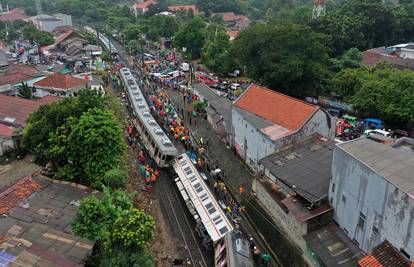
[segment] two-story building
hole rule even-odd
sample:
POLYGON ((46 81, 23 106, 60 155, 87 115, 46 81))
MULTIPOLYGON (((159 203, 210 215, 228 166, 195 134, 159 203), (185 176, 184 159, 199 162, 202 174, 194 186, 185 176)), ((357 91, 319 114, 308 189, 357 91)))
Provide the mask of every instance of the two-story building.
POLYGON ((334 152, 332 167, 332 179, 329 192, 330 203, 334 208, 334 219, 347 235, 351 239, 366 253, 371 253, 376 246, 385 240, 391 244, 403 255, 409 260, 414 260, 414 239, 413 235, 414 229, 414 140, 407 138, 399 139, 395 142, 388 140, 381 142, 376 139, 364 137, 337 145, 334 152))
POLYGON ((247 164, 252 169, 257 170, 259 160, 275 152, 280 148, 287 145, 292 144, 306 136, 316 133, 328 139, 333 139, 335 128, 335 119, 319 107, 271 90, 254 84, 252 84, 234 103, 232 107, 232 144, 238 154, 247 164))

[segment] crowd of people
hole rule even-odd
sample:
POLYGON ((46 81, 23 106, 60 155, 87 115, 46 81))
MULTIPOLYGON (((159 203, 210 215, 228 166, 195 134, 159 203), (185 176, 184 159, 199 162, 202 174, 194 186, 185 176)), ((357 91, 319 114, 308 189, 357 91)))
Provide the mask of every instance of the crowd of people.
MULTIPOLYGON (((186 127, 184 120, 190 124, 197 124, 197 118, 201 116, 202 118, 206 119, 206 114, 204 109, 205 103, 193 92, 180 85, 186 82, 187 77, 182 75, 165 79, 151 75, 148 68, 146 73, 139 73, 139 83, 147 100, 151 112, 154 118, 173 142, 175 145, 182 144, 194 164, 199 169, 200 173, 204 172, 209 173, 213 181, 212 187, 217 198, 225 204, 224 210, 237 226, 245 207, 241 206, 234 200, 222 179, 223 173, 216 165, 211 163, 206 152, 207 144, 203 139, 198 140, 192 135, 190 129, 186 127), (176 108, 172 103, 167 90, 179 90, 183 98, 183 108, 176 108)), ((150 157, 146 153, 143 145, 138 133, 133 127, 132 121, 128 121, 126 126, 128 143, 137 153, 138 172, 144 180, 148 191, 151 192, 151 187, 155 185, 160 173, 150 157)), ((171 54, 162 55, 161 53, 155 57, 158 63, 150 70, 162 72, 176 70, 179 66, 171 54)), ((253 258, 255 262, 263 266, 268 266, 270 259, 270 255, 265 252, 261 252, 257 245, 251 246, 253 258)), ((244 188, 240 188, 240 195, 244 194, 244 188)), ((253 239, 251 239, 251 244, 254 244, 253 239)), ((209 184, 208 179, 205 180, 209 184)))

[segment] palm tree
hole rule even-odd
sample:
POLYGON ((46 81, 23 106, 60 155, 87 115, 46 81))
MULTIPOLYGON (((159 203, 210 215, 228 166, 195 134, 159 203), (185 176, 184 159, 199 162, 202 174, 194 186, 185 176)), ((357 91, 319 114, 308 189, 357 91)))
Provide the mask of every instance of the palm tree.
POLYGON ((32 99, 32 89, 30 88, 29 87, 27 83, 22 83, 22 85, 20 89, 18 91, 18 96, 22 98, 28 99, 32 99))

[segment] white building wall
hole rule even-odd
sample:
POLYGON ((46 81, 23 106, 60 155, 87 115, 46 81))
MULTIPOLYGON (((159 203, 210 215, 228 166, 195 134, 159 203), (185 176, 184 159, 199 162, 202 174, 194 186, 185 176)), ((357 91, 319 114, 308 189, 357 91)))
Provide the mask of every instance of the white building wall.
POLYGON ((405 58, 414 59, 414 50, 410 49, 401 49, 400 57, 405 58))
POLYGON ((350 155, 339 148, 335 148, 332 165, 332 179, 329 192, 329 198, 334 209, 334 219, 350 238, 358 242, 360 248, 367 253, 371 252, 373 248, 386 239, 399 250, 402 249, 410 255, 412 261, 414 258, 414 240, 412 234, 414 231, 414 202, 413 198, 402 192, 393 185, 377 174, 371 169, 355 159, 350 155), (364 227, 358 226, 360 213, 366 216, 364 227), (374 234, 373 227, 379 230, 374 234))
POLYGON ((246 162, 251 168, 256 169, 259 160, 275 152, 282 147, 294 143, 304 137, 312 134, 316 132, 327 138, 332 139, 334 138, 335 130, 335 119, 321 110, 317 111, 311 119, 306 123, 302 129, 295 133, 275 141, 271 140, 258 129, 254 127, 247 121, 243 117, 234 107, 232 110, 232 123, 234 140, 234 146, 237 152, 246 162), (331 120, 330 126, 327 120, 331 120))
POLYGON ((256 168, 257 164, 260 159, 273 153, 277 148, 279 142, 274 142, 269 139, 259 130, 254 127, 247 121, 243 117, 236 109, 232 109, 232 123, 234 140, 234 145, 238 154, 243 158, 250 167, 256 168))
POLYGON ((314 133, 317 133, 328 139, 334 139, 335 135, 335 131, 336 119, 328 114, 328 113, 321 110, 318 110, 312 117, 304 126, 301 130, 304 136, 307 136, 314 133))

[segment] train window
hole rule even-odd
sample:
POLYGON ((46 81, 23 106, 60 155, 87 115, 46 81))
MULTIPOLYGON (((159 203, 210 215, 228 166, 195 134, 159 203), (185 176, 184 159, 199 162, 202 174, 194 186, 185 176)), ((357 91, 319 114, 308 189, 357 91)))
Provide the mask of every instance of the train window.
POLYGON ((158 158, 159 157, 159 153, 158 148, 157 146, 155 149, 155 154, 158 158))
POLYGON ((213 206, 213 204, 211 202, 207 204, 204 206, 208 209, 212 208, 213 206))
POLYGON ((162 155, 161 159, 164 160, 165 160, 166 156, 164 155, 162 155))
POLYGON ((187 172, 192 169, 189 167, 187 167, 183 169, 185 170, 183 171, 187 172))
POLYGON ((220 219, 220 215, 218 215, 212 219, 214 220, 212 221, 218 221, 216 220, 220 219))
POLYGON ((219 230, 219 231, 222 235, 226 233, 227 231, 228 233, 228 229, 225 225, 224 227, 219 230))
POLYGON ((151 143, 152 147, 155 147, 155 144, 153 140, 151 140, 151 143))
POLYGON ((220 218, 220 219, 215 222, 215 225, 221 224, 220 223, 224 220, 220 218))
POLYGON ((214 208, 212 208, 208 210, 209 214, 212 214, 217 211, 216 208, 212 207, 214 208))
POLYGON ((190 179, 191 183, 192 183, 197 180, 197 178, 193 173, 192 175, 188 177, 190 179))
POLYGON ((203 188, 201 187, 195 190, 199 193, 203 191, 203 188))
POLYGON ((204 194, 200 196, 202 202, 203 202, 209 198, 207 194, 205 192, 204 194))
POLYGON ((202 184, 198 183, 194 185, 194 188, 197 189, 201 187, 201 185, 202 184))
POLYGON ((185 171, 187 175, 189 175, 193 173, 193 172, 189 167, 188 170, 185 171))

